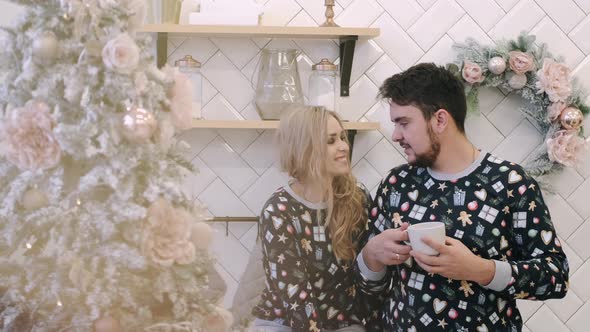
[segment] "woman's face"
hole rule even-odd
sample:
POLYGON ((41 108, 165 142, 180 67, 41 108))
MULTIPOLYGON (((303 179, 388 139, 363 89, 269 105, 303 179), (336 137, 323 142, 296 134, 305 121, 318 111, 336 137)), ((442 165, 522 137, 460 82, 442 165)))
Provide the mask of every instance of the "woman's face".
POLYGON ((333 177, 347 174, 350 172, 349 155, 349 146, 345 139, 346 139, 346 133, 334 116, 329 116, 327 123, 327 144, 326 167, 327 174, 333 177))

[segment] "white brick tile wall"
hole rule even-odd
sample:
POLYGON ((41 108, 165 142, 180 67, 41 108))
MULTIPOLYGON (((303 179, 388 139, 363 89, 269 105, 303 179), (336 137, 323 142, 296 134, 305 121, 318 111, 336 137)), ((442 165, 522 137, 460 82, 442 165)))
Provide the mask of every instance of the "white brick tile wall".
POLYGON ((361 159, 353 168, 353 173, 356 178, 368 188, 371 188, 377 185, 381 180, 381 176, 365 159, 361 159))
POLYGON ((586 218, 590 217, 590 207, 588 203, 588 199, 590 196, 590 179, 588 179, 579 187, 568 197, 568 201, 572 207, 576 210, 581 217, 586 218))
POLYGON ((588 328, 588 317, 590 317, 590 302, 586 302, 581 309, 576 312, 567 322, 567 327, 573 332, 585 332, 588 328))
POLYGON ((375 62, 372 67, 367 70, 366 74, 377 87, 379 88, 384 81, 389 77, 397 73, 401 72, 401 70, 392 60, 387 54, 385 54, 375 62))
POLYGON ((420 16, 424 14, 424 9, 414 0, 378 0, 381 5, 393 18, 402 28, 406 29, 410 27, 420 16))
POLYGON ((471 140, 474 145, 480 149, 489 152, 493 151, 502 141, 504 137, 488 120, 485 116, 468 114, 465 125, 467 137, 471 140))
POLYGON ((454 42, 449 36, 445 34, 425 53, 423 57, 419 59, 419 62, 430 62, 435 63, 439 65, 445 65, 454 62, 456 55, 452 48, 454 42))
POLYGON ((579 7, 587 14, 590 14, 590 0, 574 0, 579 7))
POLYGON ((484 45, 493 45, 494 42, 469 15, 464 15, 452 28, 447 31, 447 33, 454 41, 458 43, 462 43, 469 38, 473 39, 480 43, 484 45))
POLYGON ((545 302, 547 306, 562 322, 566 322, 583 306, 584 302, 576 295, 574 291, 570 290, 567 294, 563 299, 556 299, 548 300, 545 302))
POLYGON ((383 137, 378 131, 361 131, 357 133, 354 141, 354 145, 352 155, 351 162, 353 166, 371 150, 383 137))
POLYGON ((574 231, 579 232, 578 228, 583 222, 583 220, 559 194, 544 194, 545 201, 549 208, 554 225, 560 237, 564 238, 568 238, 574 231))
POLYGON ((202 160, 237 194, 243 193, 256 179, 257 175, 239 155, 236 151, 235 151, 222 139, 218 137, 205 148, 199 155, 202 160))
POLYGON ((528 328, 534 331, 545 332, 562 331, 567 328, 551 310, 546 306, 542 306, 527 322, 526 324, 528 328))
POLYGON ((567 168, 561 172, 557 172, 546 177, 553 189, 563 197, 567 197, 570 195, 583 183, 584 179, 575 169, 571 168, 567 168))
POLYGON ((392 168, 402 164, 406 162, 405 156, 401 154, 392 146, 388 140, 383 139, 377 144, 369 151, 365 157, 367 161, 371 163, 376 169, 381 176, 383 176, 392 168))
POLYGON ((570 68, 574 68, 584 59, 585 55, 572 40, 569 39, 564 31, 560 29, 550 17, 546 17, 541 20, 541 22, 530 32, 537 36, 536 43, 538 44, 545 43, 550 46, 550 51, 556 52, 557 55, 565 57, 565 62, 570 68))
POLYGON ((572 248, 579 256, 582 260, 586 261, 590 256, 590 246, 587 245, 588 240, 590 237, 590 223, 585 223, 576 229, 575 233, 568 238, 568 243, 572 248))
POLYGON ((413 38, 422 49, 426 51, 452 27, 461 17, 464 13, 463 9, 453 0, 438 0, 435 4, 426 11, 408 30, 409 35, 413 38))
POLYGON ((302 9, 300 5, 294 0, 269 0, 264 6, 264 14, 261 22, 263 25, 276 26, 281 26, 285 25, 302 9))
POLYGON ((587 55, 590 53, 590 41, 587 37, 590 32, 590 16, 586 16, 586 18, 571 31, 569 35, 573 42, 577 44, 580 49, 587 55))
POLYGON ((457 0, 457 2, 480 27, 485 31, 489 31, 505 14, 504 10, 493 0, 457 0))
POLYGON ((217 52, 202 68, 202 73, 223 96, 239 111, 243 109, 252 99, 254 95, 254 92, 249 81, 231 62, 223 53, 217 52))
POLYGON ((524 117, 517 109, 523 104, 523 99, 516 95, 510 95, 491 111, 487 116, 490 121, 504 136, 508 136, 520 123, 524 117))
POLYGON ((350 97, 340 99, 340 110, 339 112, 342 118, 346 120, 356 121, 362 117, 371 107, 377 103, 378 87, 367 77, 363 75, 350 89, 350 97))
POLYGON ((386 34, 382 34, 377 38, 374 39, 377 43, 388 55, 396 64, 400 69, 406 69, 415 63, 424 53, 416 43, 404 30, 398 23, 393 20, 390 15, 386 13, 380 16, 370 27, 380 28, 383 31, 390 31, 386 34))
POLYGON ((506 12, 510 11, 519 1, 520 0, 495 0, 503 9, 506 12))
POLYGON ((567 33, 585 17, 585 14, 573 0, 562 0, 558 1, 548 0, 535 0, 536 2, 547 14, 563 31, 567 33))
POLYGON ((511 9, 507 13, 489 32, 490 37, 494 40, 498 40, 510 38, 515 38, 523 31, 529 31, 546 15, 540 7, 532 0, 523 0, 518 2, 516 6, 511 9))
POLYGON ((568 245, 566 241, 565 241, 560 237, 561 244, 565 254, 566 254, 570 268, 570 278, 584 263, 584 262, 572 248, 568 245))
POLYGON ((519 163, 523 161, 538 145, 542 143, 542 139, 539 132, 537 130, 528 120, 523 120, 518 127, 515 128, 510 135, 505 138, 493 151, 497 156, 519 163))
POLYGON ((364 27, 370 25, 378 17, 383 13, 383 9, 376 0, 354 0, 351 4, 338 15, 336 17, 336 21, 340 26, 355 27, 364 27))
POLYGON ((576 272, 570 275, 570 286, 573 291, 579 296, 582 301, 587 302, 590 298, 590 283, 587 281, 590 280, 590 262, 585 262, 576 272))

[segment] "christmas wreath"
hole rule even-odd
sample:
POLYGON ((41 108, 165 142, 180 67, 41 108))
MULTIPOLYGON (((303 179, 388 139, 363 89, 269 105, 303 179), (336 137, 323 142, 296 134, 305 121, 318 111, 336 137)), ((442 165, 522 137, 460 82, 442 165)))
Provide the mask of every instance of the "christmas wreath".
POLYGON ((531 154, 525 163, 527 170, 534 175, 544 175, 563 168, 575 166, 581 150, 587 146, 588 142, 583 135, 584 116, 590 112, 590 108, 584 104, 585 93, 578 83, 570 77, 570 68, 559 58, 554 58, 547 50, 547 44, 536 45, 534 35, 521 34, 516 40, 503 41, 494 46, 483 46, 473 39, 469 39, 463 44, 453 45, 458 54, 456 63, 451 64, 447 67, 465 82, 468 107, 469 110, 478 110, 478 90, 483 87, 495 87, 506 93, 517 93, 528 102, 519 109, 541 133, 544 139, 542 144, 531 154))

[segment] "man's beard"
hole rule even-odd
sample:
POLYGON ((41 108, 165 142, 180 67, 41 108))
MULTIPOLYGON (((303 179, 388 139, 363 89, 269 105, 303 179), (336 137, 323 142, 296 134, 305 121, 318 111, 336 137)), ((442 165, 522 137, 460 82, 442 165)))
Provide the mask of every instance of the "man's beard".
POLYGON ((418 154, 416 152, 415 161, 409 164, 419 167, 430 167, 434 164, 440 153, 441 147, 440 142, 438 138, 434 133, 431 127, 427 124, 427 132, 429 137, 430 143, 430 149, 424 153, 418 154))

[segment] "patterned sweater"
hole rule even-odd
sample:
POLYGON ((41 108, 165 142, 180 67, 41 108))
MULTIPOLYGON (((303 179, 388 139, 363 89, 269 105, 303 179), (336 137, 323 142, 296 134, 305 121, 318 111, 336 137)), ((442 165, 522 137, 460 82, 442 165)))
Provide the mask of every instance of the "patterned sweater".
POLYGON ((568 287, 568 264, 537 183, 525 173, 521 167, 482 152, 478 161, 455 179, 430 170, 405 165, 392 169, 379 186, 370 215, 369 234, 365 241, 386 229, 399 227, 403 221, 412 224, 434 220, 443 221, 446 225, 446 234, 463 242, 473 253, 496 262, 496 291, 473 282, 448 279, 436 274, 428 274, 411 259, 398 266, 389 266, 383 278, 373 277, 361 258, 354 267, 363 292, 384 297, 386 301, 382 318, 386 331, 520 331, 523 323, 515 299, 540 300, 565 297, 568 287), (505 280, 498 288, 498 280, 505 280))
MULTIPOLYGON (((308 202, 297 196, 288 185, 278 189, 264 205, 260 218, 259 230, 263 249, 263 264, 266 275, 266 287, 262 294, 260 302, 253 310, 253 315, 261 319, 273 321, 290 327, 295 331, 317 331, 334 330, 354 324, 358 324, 372 314, 375 322, 379 322, 377 311, 371 310, 382 308, 382 303, 376 304, 376 298, 370 296, 371 301, 367 301, 364 294, 356 291, 355 279, 351 268, 352 262, 338 261, 332 251, 329 230, 323 227, 326 209, 325 204, 308 202)), ((370 332, 379 328, 369 328, 370 332)), ((371 203, 369 195, 367 203, 371 203)))

